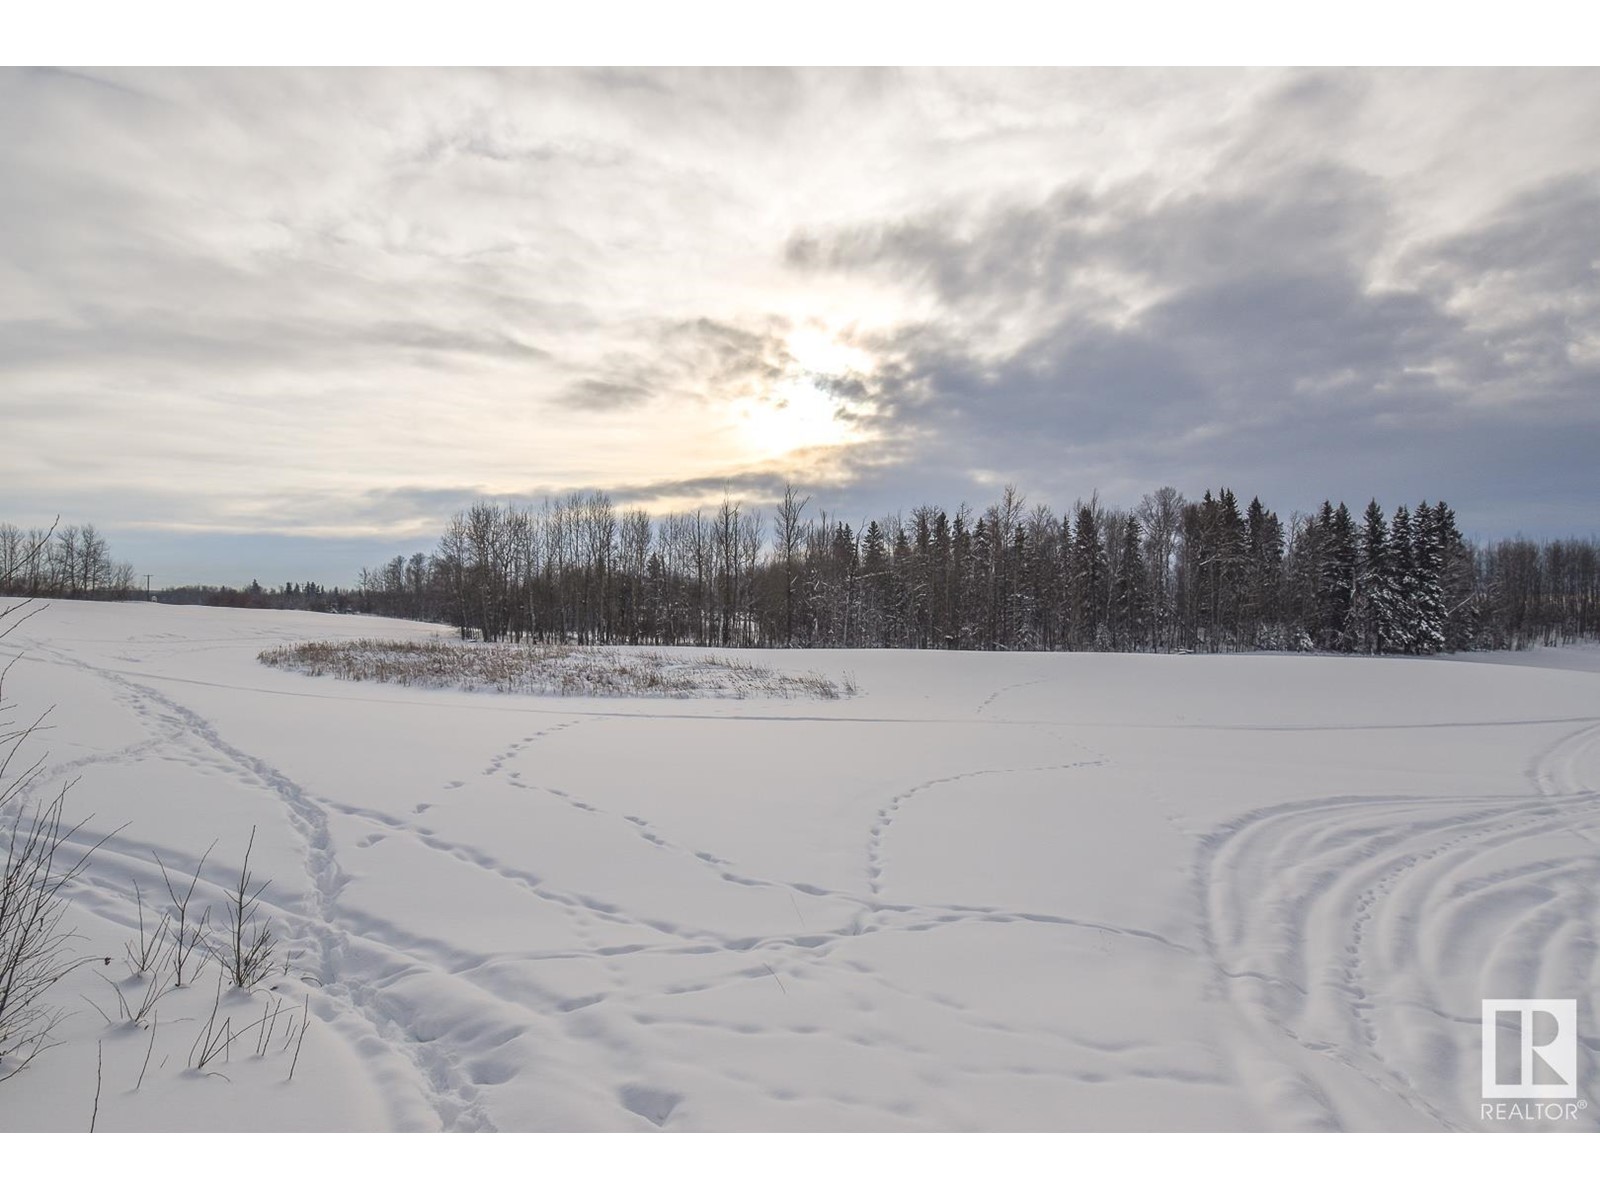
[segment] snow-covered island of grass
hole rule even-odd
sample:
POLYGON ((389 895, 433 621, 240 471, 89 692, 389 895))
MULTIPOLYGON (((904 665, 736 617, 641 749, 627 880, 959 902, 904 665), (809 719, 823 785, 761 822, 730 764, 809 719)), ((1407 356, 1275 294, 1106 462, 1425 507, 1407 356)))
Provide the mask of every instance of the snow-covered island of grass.
POLYGON ((816 671, 793 674, 732 656, 712 654, 677 656, 642 648, 536 643, 471 643, 442 641, 356 639, 352 641, 311 641, 265 650, 258 657, 263 664, 311 675, 349 680, 517 694, 605 697, 743 698, 752 697, 836 699, 857 693, 854 678, 847 671, 838 682, 816 671))

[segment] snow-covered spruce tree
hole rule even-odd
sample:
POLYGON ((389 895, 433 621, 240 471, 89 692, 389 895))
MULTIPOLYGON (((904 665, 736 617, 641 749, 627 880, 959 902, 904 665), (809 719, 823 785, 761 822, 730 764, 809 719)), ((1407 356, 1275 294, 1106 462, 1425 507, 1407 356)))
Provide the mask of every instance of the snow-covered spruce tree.
POLYGON ((860 634, 867 646, 881 644, 886 622, 890 591, 890 561, 885 537, 877 521, 869 521, 863 540, 861 568, 862 574, 862 611, 860 634))
POLYGON ((1215 593, 1216 548, 1215 519, 1216 502, 1208 488, 1200 501, 1185 505, 1182 515, 1176 574, 1176 584, 1180 613, 1180 643, 1195 649, 1216 644, 1216 633, 1211 616, 1211 599, 1215 593))
POLYGON ((1089 649, 1102 648, 1106 613, 1109 596, 1109 575, 1105 548, 1100 536, 1098 516, 1093 503, 1079 505, 1076 517, 1072 560, 1073 566, 1073 606, 1078 648, 1089 649))
POLYGON ((1414 584, 1411 593, 1416 653, 1427 655, 1436 654, 1445 648, 1444 630, 1445 617, 1442 581, 1443 554, 1439 522, 1436 510, 1425 501, 1418 505, 1413 523, 1413 546, 1414 584))
POLYGON ((918 566, 906 526, 896 513, 891 544, 890 569, 890 645, 906 646, 915 644, 917 625, 916 615, 918 584, 918 566))
POLYGON ((1373 498, 1364 513, 1361 541, 1361 566, 1357 578, 1355 608, 1360 637, 1360 649, 1369 654, 1382 654, 1395 650, 1395 614, 1397 608, 1387 522, 1382 509, 1373 498))
POLYGON ((1285 564, 1285 618, 1295 632, 1291 648, 1310 650, 1322 644, 1322 619, 1320 598, 1324 549, 1323 529, 1316 514, 1307 515, 1295 514, 1291 521, 1285 564))
POLYGON ((1284 552, 1283 529, 1278 517, 1254 497, 1245 517, 1248 560, 1246 575, 1244 608, 1248 646, 1258 649, 1285 649, 1289 647, 1287 624, 1283 610, 1284 552))
POLYGON ((1443 598, 1444 650, 1452 652, 1477 648, 1482 638, 1484 597, 1480 594, 1474 549, 1465 543, 1458 529, 1454 512, 1441 500, 1435 503, 1433 510, 1441 556, 1440 579, 1443 598))
POLYGON ((1125 519, 1114 584, 1112 623, 1114 632, 1114 647, 1119 650, 1136 650, 1148 648, 1148 632, 1150 607, 1149 582, 1140 541, 1140 527, 1138 519, 1130 514, 1125 519))
POLYGON ((1248 536, 1246 524, 1232 489, 1224 488, 1219 491, 1216 509, 1215 538, 1216 571, 1214 576, 1216 589, 1213 598, 1213 615, 1226 643, 1236 647, 1242 644, 1249 648, 1246 632, 1243 628, 1243 612, 1248 584, 1248 536))
POLYGON ((1060 649, 1061 579, 1060 561, 1062 534, 1060 522, 1046 505, 1035 506, 1029 515, 1026 526, 1026 554, 1022 568, 1027 621, 1033 626, 1032 643, 1034 648, 1052 650, 1060 649))
POLYGON ((1392 652, 1411 654, 1420 653, 1419 612, 1417 602, 1418 583, 1414 547, 1414 537, 1410 512, 1404 504, 1396 509, 1390 525, 1390 573, 1394 592, 1393 635, 1394 641, 1392 652))
POLYGON ((992 582, 995 569, 993 542, 989 522, 981 515, 973 526, 963 583, 962 603, 969 646, 980 649, 993 649, 992 622, 992 582))
POLYGON ((1352 649, 1356 641, 1352 616, 1356 578, 1357 554, 1353 519, 1343 502, 1336 508, 1325 500, 1318 518, 1318 539, 1320 543, 1318 605, 1320 626, 1318 644, 1321 648, 1342 651, 1352 649))

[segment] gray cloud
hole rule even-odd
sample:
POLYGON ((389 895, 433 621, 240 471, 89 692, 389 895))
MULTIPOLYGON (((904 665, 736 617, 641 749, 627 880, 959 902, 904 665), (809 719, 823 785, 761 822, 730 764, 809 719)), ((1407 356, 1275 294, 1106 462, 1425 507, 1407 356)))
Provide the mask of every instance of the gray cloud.
MULTIPOLYGON (((1595 176, 1562 177, 1509 200, 1478 227, 1415 245, 1405 257, 1406 284, 1378 286, 1371 271, 1383 243, 1390 205, 1379 180, 1317 161, 1252 183, 1251 190, 1158 199, 1130 188, 1099 197, 1075 188, 1032 206, 1011 205, 979 213, 936 211, 886 223, 798 233, 786 245, 786 261, 797 271, 872 275, 934 290, 940 313, 883 339, 889 365, 868 389, 898 397, 881 419, 921 430, 924 458, 979 477, 1012 477, 1067 496, 1119 484, 1124 502, 1163 482, 1213 481, 1223 471, 1236 486, 1274 490, 1284 503, 1311 504, 1318 491, 1426 489, 1517 511, 1534 495, 1596 496, 1593 472, 1570 447, 1597 444, 1600 343, 1579 362, 1574 340, 1598 328, 1600 219, 1595 176), (1025 314, 1029 333, 996 362, 990 348, 997 320, 1025 314), (1095 309, 1096 276, 1124 279, 1132 299, 1095 309), (1546 467, 1560 482, 1530 466, 1532 445, 1548 445, 1546 467)), ((1505 529, 1505 513, 1484 512, 1485 526, 1505 529)), ((1553 500, 1540 511, 1575 512, 1571 504, 1553 500)))
POLYGON ((627 71, 0 71, 0 401, 8 453, 0 518, 25 521, 61 511, 115 530, 112 513, 158 555, 162 528, 405 541, 475 496, 536 497, 589 485, 656 507, 732 489, 755 500, 793 479, 842 512, 982 499, 1005 479, 1058 504, 1094 490, 1121 504, 1164 482, 1196 491, 1223 481, 1289 509, 1331 494, 1448 495, 1470 529, 1567 532, 1591 519, 1600 375, 1600 153, 1591 128, 1600 71, 627 71), (784 452, 771 439, 807 387, 837 402, 836 439, 784 452))
POLYGON ((1515 197, 1482 225, 1422 247, 1411 259, 1426 294, 1442 307, 1464 311, 1484 350, 1473 365, 1478 384, 1531 410, 1561 405, 1573 416, 1591 413, 1600 394, 1600 175, 1562 176, 1515 197))
POLYGON ((565 407, 605 413, 642 405, 652 400, 744 395, 772 387, 794 364, 783 339, 788 323, 781 318, 768 317, 755 327, 705 318, 658 324, 638 334, 644 348, 635 352, 613 353, 599 363, 599 372, 581 377, 557 396, 557 402, 565 407))

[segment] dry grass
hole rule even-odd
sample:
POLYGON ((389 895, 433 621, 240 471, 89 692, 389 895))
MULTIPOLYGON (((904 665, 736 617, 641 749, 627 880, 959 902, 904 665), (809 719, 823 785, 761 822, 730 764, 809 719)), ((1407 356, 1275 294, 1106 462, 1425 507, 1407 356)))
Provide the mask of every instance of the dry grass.
POLYGON ((264 664, 309 675, 423 687, 550 695, 744 698, 749 697, 811 697, 831 700, 856 693, 855 683, 848 673, 841 683, 814 672, 792 675, 743 660, 717 655, 692 657, 664 654, 650 649, 540 644, 380 641, 363 639, 344 642, 308 642, 264 651, 257 657, 264 664))

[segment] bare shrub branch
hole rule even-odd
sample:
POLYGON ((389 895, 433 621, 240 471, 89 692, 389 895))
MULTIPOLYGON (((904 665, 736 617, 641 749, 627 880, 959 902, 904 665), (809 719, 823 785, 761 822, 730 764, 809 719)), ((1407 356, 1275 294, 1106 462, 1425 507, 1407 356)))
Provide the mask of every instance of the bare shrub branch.
POLYGON ((153 930, 147 931, 141 890, 138 882, 134 881, 138 919, 137 939, 124 943, 127 954, 126 960, 133 974, 139 977, 155 971, 163 958, 171 922, 171 915, 164 912, 153 930))
POLYGON ((269 923, 259 917, 259 899, 270 881, 255 885, 249 863, 257 828, 253 826, 237 882, 228 894, 226 905, 226 941, 222 947, 210 946, 211 951, 236 988, 249 989, 266 977, 272 969, 277 941, 269 923))
MULTIPOLYGON (((69 909, 65 888, 83 872, 93 852, 109 838, 109 833, 75 856, 71 848, 84 824, 66 825, 63 812, 70 784, 49 801, 36 805, 16 804, 6 842, 3 872, 0 876, 0 1081, 24 1069, 38 1053, 52 1044, 51 1035, 63 1014, 46 1001, 48 990, 87 959, 68 953, 74 934, 63 923, 69 909)), ((0 803, 17 799, 17 792, 8 788, 0 797, 0 803)))
POLYGON ((185 986, 185 975, 189 961, 195 949, 203 945, 209 919, 209 909, 205 910, 197 921, 190 918, 190 908, 194 892, 205 863, 215 845, 214 841, 200 859, 191 877, 188 887, 180 897, 163 861, 158 854, 154 855, 173 906, 172 916, 174 949, 173 958, 175 978, 174 986, 178 988, 185 986))

